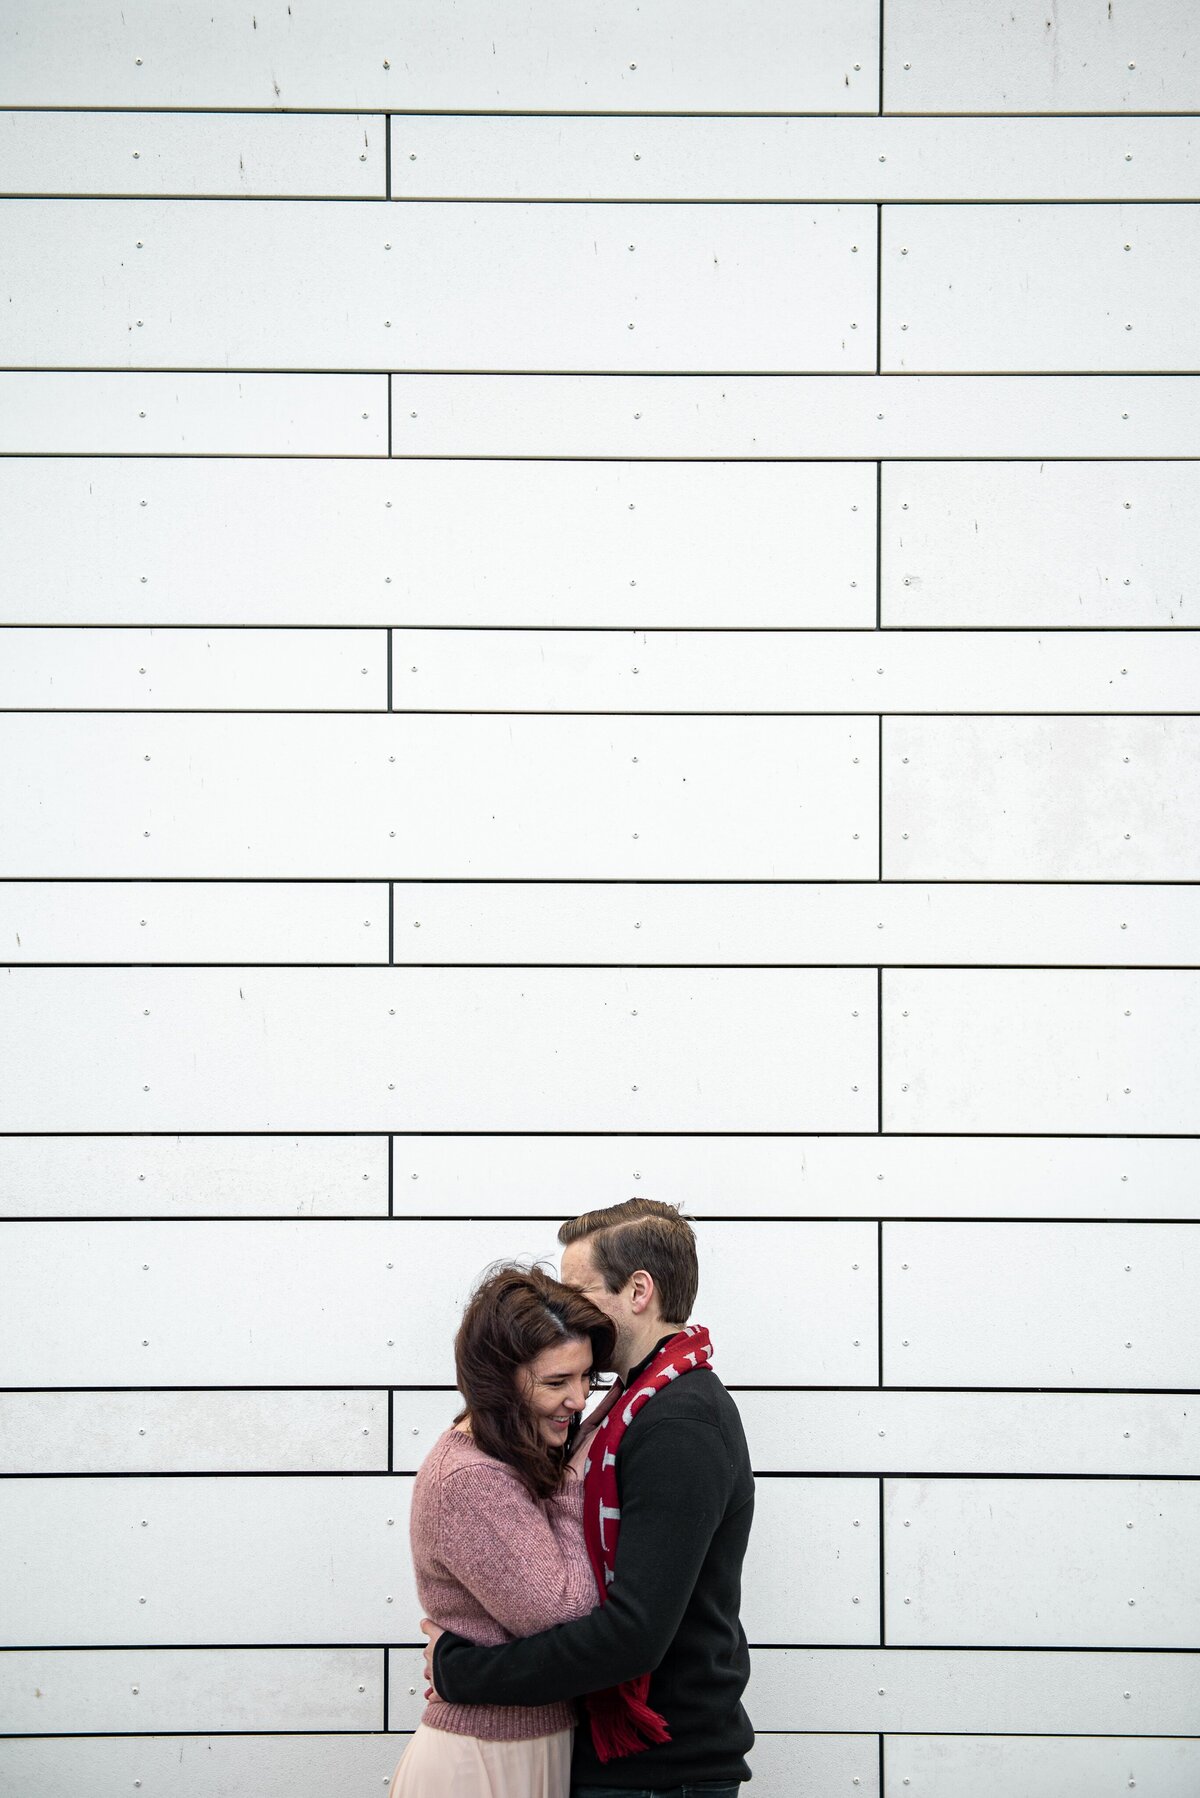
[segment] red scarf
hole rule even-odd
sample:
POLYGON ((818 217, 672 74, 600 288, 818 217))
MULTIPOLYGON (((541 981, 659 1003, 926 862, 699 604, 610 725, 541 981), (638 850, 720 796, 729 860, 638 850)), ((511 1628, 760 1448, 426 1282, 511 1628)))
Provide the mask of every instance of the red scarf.
MULTIPOLYGON (((602 1604, 613 1577, 620 1520, 616 1466, 617 1452, 626 1429, 640 1408, 681 1375, 708 1366, 713 1351, 707 1329, 691 1325, 662 1345, 638 1379, 626 1403, 619 1398, 597 1429, 585 1465, 584 1514, 585 1539, 602 1604)), ((647 1672, 606 1690, 586 1695, 593 1743, 600 1762, 631 1754, 671 1739, 665 1719, 647 1703, 651 1675, 647 1672)))

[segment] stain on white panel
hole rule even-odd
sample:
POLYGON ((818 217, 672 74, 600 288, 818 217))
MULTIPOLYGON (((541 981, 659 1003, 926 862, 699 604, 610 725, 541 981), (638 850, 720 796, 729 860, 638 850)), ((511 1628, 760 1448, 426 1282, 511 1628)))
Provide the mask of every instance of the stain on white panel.
POLYGON ((425 115, 396 121, 398 155, 393 155, 393 193, 400 198, 437 198, 841 201, 1188 200, 1195 196, 1192 166, 1200 135, 1193 119, 1024 119, 1019 126, 998 118, 660 118, 473 117, 425 115))
MULTIPOLYGON (((883 867, 888 879, 1079 880, 1194 880, 1200 872, 1200 723, 1195 716, 1123 717, 915 717, 886 719, 883 729, 883 867)), ((1125 679, 1117 667, 1114 686, 1125 679)))
POLYGON ((407 1541, 410 1479, 384 1477, 182 1477, 170 1479, 7 1480, 0 1487, 4 1540, 19 1547, 19 1561, 3 1574, 4 1615, 11 1634, 25 1645, 174 1643, 180 1645, 320 1642, 328 1646, 381 1642, 415 1630, 420 1615, 407 1541))
POLYGON ((73 881, 0 881, 0 937, 8 963, 127 964, 270 962, 357 963, 387 961, 388 891, 385 882, 95 882, 73 881))
POLYGON ((879 1503, 877 1482, 871 1479, 762 1479, 756 1482, 754 1520, 744 1568, 741 1621, 750 1644, 810 1640, 833 1644, 878 1642, 879 1503))
POLYGON ((907 1785, 929 1798, 956 1798, 968 1791, 976 1798, 1009 1798, 1018 1790, 1024 1798, 1063 1798, 1063 1793, 1117 1793, 1132 1787, 1155 1798, 1188 1798, 1200 1785, 1200 1742, 1115 1735, 1107 1738, 1026 1736, 922 1736, 890 1737, 884 1745, 890 1790, 898 1796, 907 1785))
POLYGON ((737 883, 639 884, 636 896, 639 930, 631 943, 624 891, 604 882, 397 882, 394 891, 399 914, 421 917, 420 936, 401 934, 393 955, 401 963, 649 964, 672 965, 932 965, 1179 964, 1192 958, 1200 924, 1200 890, 1188 885, 997 884, 941 882, 737 883))
MULTIPOLYGON (((93 1734, 92 1747, 103 1747, 102 1732, 239 1731, 248 1727, 283 1731, 375 1729, 382 1714, 384 1670, 381 1648, 355 1647, 275 1648, 8 1649, 0 1658, 0 1678, 6 1729, 27 1733, 93 1734)), ((73 1778, 77 1779, 79 1743, 75 1740, 73 1778)), ((53 1489, 64 1501, 68 1490, 64 1482, 53 1489)), ((115 1501, 120 1495, 115 1482, 107 1490, 115 1501)), ((0 1753, 14 1745, 0 1742, 0 1753)), ((93 1481, 92 1493, 104 1490, 93 1481)))
MULTIPOLYGON (((882 1390, 853 1392, 736 1390, 735 1397, 743 1419, 755 1472, 887 1473, 901 1467, 931 1474, 1191 1475, 1195 1470, 1200 1449, 1200 1415, 1191 1396, 1165 1394, 882 1390)), ((884 1304, 885 1324, 897 1299, 894 1286, 884 1304)), ((1042 1310, 1034 1326, 1041 1330, 1052 1311, 1042 1310)), ((947 1377, 960 1381, 958 1368, 948 1368, 947 1377)))
POLYGON ((552 0, 521 0, 521 4, 419 5, 399 18, 388 0, 360 0, 346 15, 301 7, 248 10, 233 0, 216 0, 199 12, 164 15, 152 0, 61 5, 48 22, 34 0, 8 8, 0 104, 394 110, 875 112, 878 101, 879 22, 874 0, 759 0, 749 21, 716 0, 663 0, 648 14, 633 0, 593 0, 567 9, 552 0))
POLYGON ((1190 1648, 1195 1642, 1200 1603, 1200 1572, 1191 1547, 1200 1528, 1200 1485, 1193 1481, 1109 1480, 885 1480, 885 1597, 888 1641, 897 1644, 1190 1648))
POLYGON ((1092 0, 1061 0, 1049 8, 1030 0, 1010 0, 1004 7, 964 6, 960 0, 889 0, 885 71, 885 104, 888 111, 951 111, 1018 114, 1049 112, 1194 112, 1200 104, 1200 26, 1193 8, 1176 0, 1143 0, 1136 6, 1094 4, 1092 0))
MULTIPOLYGON (((370 1731, 382 1710, 360 1727, 365 1733, 270 1735, 237 1734, 232 1736, 176 1735, 91 1737, 87 1744, 89 1798, 127 1798, 138 1783, 161 1798, 217 1798, 218 1794, 253 1793, 255 1798, 325 1798, 331 1792, 385 1792, 409 1736, 370 1731)), ((37 1793, 40 1798, 66 1798, 79 1777, 80 1742, 73 1738, 0 1739, 0 1781, 11 1780, 13 1792, 37 1793)))
POLYGON ((868 1719, 879 1731, 991 1733, 1190 1734, 1200 1725, 1194 1655, 1185 1653, 923 1649, 757 1649, 746 1701, 758 1730, 860 1731, 868 1719))
POLYGON ((917 1385, 1186 1388, 1200 1360, 1200 1316, 1193 1300, 1200 1283, 1200 1231, 1194 1224, 966 1223, 910 1224, 897 1221, 884 1228, 884 1375, 889 1382, 917 1385))
POLYGON ((0 710, 180 711, 387 710, 388 666, 387 633, 377 630, 254 630, 9 627, 0 631, 0 710))
POLYGON ((894 371, 947 370, 1024 371, 1194 370, 1200 361, 1200 333, 1189 274, 1200 256, 1200 205, 914 206, 884 210, 881 253, 883 293, 882 367, 894 371))
POLYGON ((0 552, 6 571, 1 615, 26 621, 311 624, 359 623, 416 625, 874 627, 876 469, 866 464, 373 460, 13 458, 0 462, 0 552))
POLYGON ((1200 621, 1197 569, 1200 559, 1200 464, 1193 462, 1033 462, 1029 463, 915 462, 901 469, 886 464, 882 477, 882 621, 886 627, 1050 627, 1070 630, 1072 643, 1086 627, 1188 626, 1200 621))
POLYGON ((1148 637, 1143 633, 1109 631, 1036 634, 1028 631, 993 631, 985 640, 962 630, 889 633, 869 631, 658 631, 398 630, 392 634, 397 671, 392 704, 396 710, 761 714, 886 713, 1165 712, 1188 709, 1200 691, 1200 635, 1148 637))
POLYGON ((275 1215, 285 1217, 388 1215, 388 1138, 363 1134, 328 1136, 307 1132, 301 1136, 69 1135, 0 1137, 0 1214, 10 1217, 90 1217, 275 1215))
POLYGON ((883 976, 883 1111, 884 1129, 1095 1133, 1104 1135, 1193 1133, 1200 1129, 1200 1095, 1193 1073, 1200 1055, 1200 973, 1190 970, 950 970, 886 971, 883 976))
MULTIPOLYGON (((0 807, 0 872, 14 877, 193 877, 746 878, 874 877, 878 869, 876 718, 538 718, 405 716, 0 715, 0 756, 10 775, 0 807)), ((413 919, 397 919, 397 933, 413 929, 413 919)))
POLYGON ((148 112, 32 111, 0 112, 0 185, 7 195, 258 197, 275 196, 384 197, 386 120, 379 116, 148 112))
POLYGON ((384 1472, 388 1471, 387 1393, 317 1391, 31 1392, 0 1394, 0 1468, 5 1474, 174 1472, 384 1472))
POLYGON ((707 459, 836 458, 897 460, 912 457, 1196 457, 1200 452, 1196 376, 1163 376, 951 376, 846 375, 837 381, 800 375, 649 378, 642 376, 396 375, 393 380, 394 454, 401 456, 699 457, 707 459))
POLYGON ((207 456, 386 456, 388 443, 387 381, 379 375, 260 374, 256 375, 32 371, 0 371, 0 454, 38 455, 207 456))
MULTIPOLYGON (((34 1387, 259 1385, 454 1386, 453 1340, 464 1304, 477 1279, 497 1261, 560 1261, 555 1224, 546 1221, 512 1218, 501 1221, 201 1223, 10 1224, 3 1278, 4 1357, 13 1384, 34 1387), (410 1304, 415 1289, 427 1295, 420 1308, 410 1304)), ((869 1222, 710 1223, 699 1230, 705 1321, 713 1336, 716 1370, 727 1384, 869 1384, 877 1378, 875 1230, 869 1222), (763 1317, 758 1297, 783 1270, 797 1283, 812 1278, 814 1295, 800 1316, 778 1309, 763 1317)), ((161 1412, 148 1405, 147 1432, 161 1412)))
POLYGON ((523 1135, 397 1135, 394 1140, 394 1206, 397 1216, 541 1216, 558 1221, 565 1210, 594 1211, 642 1193, 703 1217, 985 1217, 1192 1218, 1200 1175, 1200 1141, 1184 1139, 1101 1139, 877 1135, 745 1137, 706 1133, 702 1138, 623 1135, 557 1137, 523 1135))
POLYGON ((351 201, 77 200, 28 200, 8 215, 2 241, 16 271, 9 284, 8 355, 14 366, 227 369, 522 369, 642 370, 805 369, 845 372, 875 368, 874 216, 864 207, 813 206, 428 204, 400 208, 351 201))

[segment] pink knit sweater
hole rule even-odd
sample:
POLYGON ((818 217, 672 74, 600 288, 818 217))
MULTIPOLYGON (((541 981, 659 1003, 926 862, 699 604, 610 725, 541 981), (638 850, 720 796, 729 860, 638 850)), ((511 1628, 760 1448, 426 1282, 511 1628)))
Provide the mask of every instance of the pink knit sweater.
MULTIPOLYGON (((450 1428, 437 1439, 417 1474, 412 1498, 410 1531, 418 1594, 427 1615, 439 1625, 481 1645, 497 1645, 588 1613, 599 1600, 585 1546, 582 1519, 582 1482, 572 1481, 561 1494, 540 1503, 533 1500, 513 1469, 482 1452, 465 1432, 450 1428)), ((451 1704, 437 1701, 429 1703, 422 1719, 428 1727, 493 1740, 524 1740, 552 1734, 576 1724, 575 1705, 563 1702, 528 1707, 451 1704)))

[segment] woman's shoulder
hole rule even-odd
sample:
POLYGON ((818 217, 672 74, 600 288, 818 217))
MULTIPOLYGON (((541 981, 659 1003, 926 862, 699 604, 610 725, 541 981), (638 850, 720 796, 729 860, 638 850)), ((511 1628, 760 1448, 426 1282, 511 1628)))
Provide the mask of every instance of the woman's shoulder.
POLYGON ((451 1426, 437 1438, 422 1463, 417 1476, 418 1481, 445 1481, 463 1473, 506 1481, 516 1478, 514 1470, 480 1448, 466 1431, 451 1426))

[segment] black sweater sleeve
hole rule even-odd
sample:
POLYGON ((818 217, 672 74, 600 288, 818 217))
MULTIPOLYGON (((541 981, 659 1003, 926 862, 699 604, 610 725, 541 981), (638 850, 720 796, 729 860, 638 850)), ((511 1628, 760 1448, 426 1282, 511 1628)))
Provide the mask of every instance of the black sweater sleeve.
POLYGON ((441 1698, 458 1703, 536 1704, 577 1697, 656 1669, 673 1640, 731 1493, 731 1472, 718 1424, 692 1418, 654 1417, 649 1407, 628 1431, 621 1450, 621 1516, 613 1580, 606 1603, 584 1617, 500 1647, 479 1647, 449 1632, 439 1637, 434 1654, 434 1681, 441 1698))

